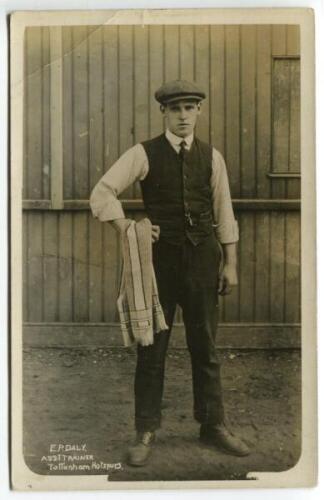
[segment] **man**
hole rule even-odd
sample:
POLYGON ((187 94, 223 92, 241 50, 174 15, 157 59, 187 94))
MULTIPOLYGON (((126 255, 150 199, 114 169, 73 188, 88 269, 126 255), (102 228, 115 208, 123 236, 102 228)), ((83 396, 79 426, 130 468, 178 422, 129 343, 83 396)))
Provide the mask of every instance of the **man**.
POLYGON ((218 316, 218 294, 224 295, 230 293, 231 287, 237 284, 236 259, 237 225, 233 213, 225 164, 221 154, 211 146, 199 140, 194 134, 196 122, 201 111, 201 103, 206 94, 194 83, 182 80, 176 80, 165 84, 155 92, 155 96, 165 120, 166 133, 137 145, 125 152, 100 180, 91 194, 90 203, 93 215, 103 221, 110 221, 121 234, 129 225, 117 196, 135 181, 140 180, 146 213, 152 223, 153 263, 156 275, 160 300, 169 329, 155 334, 153 344, 148 346, 137 345, 137 362, 135 378, 135 425, 137 432, 136 443, 129 448, 128 463, 137 466, 147 463, 155 437, 155 432, 161 425, 161 404, 163 392, 165 358, 176 306, 181 305, 188 347, 191 358, 194 402, 194 417, 200 424, 200 439, 225 452, 238 456, 249 454, 249 449, 243 441, 233 435, 225 426, 220 374, 220 366, 215 344, 218 316), (223 265, 219 273, 222 253, 223 265))

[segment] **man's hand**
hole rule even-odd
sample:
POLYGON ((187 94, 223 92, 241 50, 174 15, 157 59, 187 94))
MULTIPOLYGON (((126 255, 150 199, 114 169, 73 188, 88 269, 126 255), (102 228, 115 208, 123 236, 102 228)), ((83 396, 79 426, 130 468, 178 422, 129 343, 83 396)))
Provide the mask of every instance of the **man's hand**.
POLYGON ((160 232, 160 227, 157 225, 152 225, 152 241, 153 243, 159 240, 160 232))
POLYGON ((218 294, 222 295, 226 295, 231 293, 232 287, 238 285, 238 280, 236 266, 236 260, 237 262, 236 253, 236 245, 237 244, 233 243, 222 244, 224 260, 224 265, 220 273, 219 280, 218 294))
POLYGON ((237 275, 236 266, 231 264, 225 264, 220 274, 219 278, 219 282, 218 293, 221 295, 226 295, 231 293, 232 289, 232 287, 237 285, 238 284, 238 280, 237 275))
MULTIPOLYGON (((118 232, 120 234, 127 230, 131 222, 131 219, 123 218, 119 218, 121 219, 116 219, 112 221, 111 222, 113 226, 118 232)), ((160 227, 156 225, 152 225, 152 241, 153 243, 159 239, 160 233, 160 227)))

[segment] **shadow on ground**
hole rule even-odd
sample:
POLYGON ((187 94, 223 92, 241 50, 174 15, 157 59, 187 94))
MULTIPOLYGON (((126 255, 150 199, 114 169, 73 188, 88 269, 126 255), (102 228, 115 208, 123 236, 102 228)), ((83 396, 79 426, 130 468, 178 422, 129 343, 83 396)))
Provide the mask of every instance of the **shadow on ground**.
POLYGON ((133 380, 136 358, 133 349, 119 348, 86 350, 61 348, 25 348, 24 355, 24 455, 27 464, 35 473, 52 475, 75 474, 109 474, 109 481, 178 480, 210 480, 243 479, 249 471, 279 471, 289 469, 298 461, 300 450, 300 352, 295 350, 285 351, 222 351, 224 399, 231 428, 243 437, 253 450, 250 456, 242 458, 228 456, 198 442, 199 424, 192 418, 192 391, 189 353, 183 349, 170 349, 167 358, 162 427, 158 432, 158 440, 153 451, 151 462, 145 468, 131 468, 124 462, 127 448, 134 438, 133 409, 133 380))

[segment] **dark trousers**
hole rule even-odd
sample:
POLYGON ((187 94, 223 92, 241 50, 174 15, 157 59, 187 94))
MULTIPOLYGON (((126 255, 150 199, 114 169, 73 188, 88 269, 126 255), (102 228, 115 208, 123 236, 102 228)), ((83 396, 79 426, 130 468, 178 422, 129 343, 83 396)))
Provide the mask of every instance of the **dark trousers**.
POLYGON ((173 245, 161 240, 153 244, 153 262, 157 280, 160 300, 169 329, 155 334, 153 344, 149 346, 137 345, 137 363, 135 377, 135 426, 138 431, 153 431, 161 426, 161 404, 163 394, 165 359, 175 312, 176 304, 181 305, 186 335, 186 340, 191 359, 194 403, 193 407, 194 417, 200 423, 216 424, 222 422, 224 415, 221 386, 220 366, 215 343, 218 319, 218 297, 217 293, 220 250, 214 234, 210 234, 196 247, 187 239, 183 245, 173 245))

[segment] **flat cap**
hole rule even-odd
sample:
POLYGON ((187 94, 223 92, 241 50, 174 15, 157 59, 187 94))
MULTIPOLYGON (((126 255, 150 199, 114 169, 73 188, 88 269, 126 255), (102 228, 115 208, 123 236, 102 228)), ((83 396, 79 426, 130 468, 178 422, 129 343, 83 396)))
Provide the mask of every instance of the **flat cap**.
POLYGON ((194 99, 200 101, 206 97, 205 93, 196 83, 183 80, 174 80, 165 83, 155 92, 155 96, 156 100, 162 104, 164 104, 182 99, 183 98, 190 99, 194 99))

